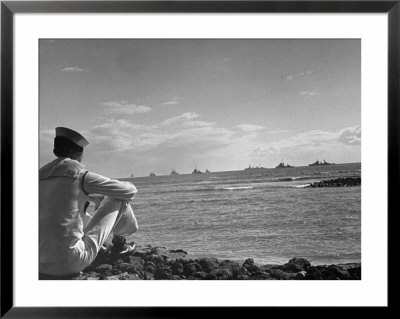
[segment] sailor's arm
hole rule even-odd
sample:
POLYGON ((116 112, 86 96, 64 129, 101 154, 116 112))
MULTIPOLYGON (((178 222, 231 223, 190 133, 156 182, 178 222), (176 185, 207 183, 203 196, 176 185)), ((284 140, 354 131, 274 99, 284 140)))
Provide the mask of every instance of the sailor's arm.
POLYGON ((87 172, 83 177, 82 187, 84 191, 89 195, 94 194, 98 194, 125 201, 131 201, 137 192, 136 188, 131 182, 115 180, 116 179, 110 179, 101 175, 91 172, 87 172))

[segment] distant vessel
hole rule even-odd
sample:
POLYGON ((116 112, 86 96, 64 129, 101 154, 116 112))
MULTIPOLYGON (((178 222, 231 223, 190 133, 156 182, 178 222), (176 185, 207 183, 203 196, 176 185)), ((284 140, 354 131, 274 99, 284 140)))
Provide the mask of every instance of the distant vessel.
POLYGON ((317 161, 313 163, 308 165, 309 166, 319 166, 323 165, 321 166, 326 165, 335 165, 335 163, 329 163, 324 160, 321 162, 320 163, 318 159, 317 161))
POLYGON ((195 164, 195 168, 192 173, 193 174, 203 174, 203 172, 201 172, 201 171, 197 169, 197 164, 195 164))
POLYGON ((196 168, 195 168, 193 172, 191 173, 194 174, 203 174, 203 172, 202 172, 196 168))
POLYGON ((266 169, 260 165, 261 166, 253 166, 249 165, 249 167, 244 169, 245 170, 251 170, 262 169, 266 169))
POLYGON ((130 178, 134 178, 134 174, 132 173, 130 176, 130 178))
POLYGON ((152 172, 148 175, 151 176, 155 176, 157 175, 153 172, 152 172))
POLYGON ((206 173, 210 173, 210 172, 207 168, 205 172, 206 173))
POLYGON ((286 164, 282 161, 283 162, 279 163, 280 164, 275 167, 276 168, 290 168, 295 167, 288 164, 286 164))
POLYGON ((179 175, 179 173, 174 170, 176 169, 172 169, 171 173, 169 174, 172 175, 179 175))

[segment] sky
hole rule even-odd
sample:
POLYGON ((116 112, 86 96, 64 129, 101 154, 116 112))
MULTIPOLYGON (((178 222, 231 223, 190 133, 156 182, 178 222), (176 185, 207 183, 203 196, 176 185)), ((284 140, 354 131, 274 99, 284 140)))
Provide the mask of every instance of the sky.
POLYGON ((42 39, 39 44, 39 113, 40 167, 55 158, 52 152, 55 127, 64 126, 80 132, 90 143, 85 149, 82 163, 90 170, 109 177, 147 176, 152 172, 158 175, 169 174, 173 168, 180 173, 191 173, 195 167, 201 170, 219 171, 240 170, 250 166, 274 167, 282 161, 295 166, 307 165, 317 160, 338 163, 361 162, 361 41, 356 39, 165 39, 97 39, 42 39))

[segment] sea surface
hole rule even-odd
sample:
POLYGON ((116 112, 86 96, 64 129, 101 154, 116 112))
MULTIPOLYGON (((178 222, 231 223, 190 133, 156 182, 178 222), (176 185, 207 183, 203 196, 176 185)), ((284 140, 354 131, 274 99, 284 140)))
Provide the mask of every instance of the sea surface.
POLYGON ((273 169, 258 169, 200 174, 188 174, 134 178, 130 179, 139 191, 131 204, 139 224, 139 231, 129 238, 141 245, 161 246, 170 249, 182 249, 197 257, 215 257, 220 259, 243 260, 252 257, 257 264, 284 264, 292 257, 304 257, 314 264, 324 264, 354 262, 361 262, 361 187, 309 188, 304 186, 317 181, 342 177, 361 176, 361 163, 273 169))

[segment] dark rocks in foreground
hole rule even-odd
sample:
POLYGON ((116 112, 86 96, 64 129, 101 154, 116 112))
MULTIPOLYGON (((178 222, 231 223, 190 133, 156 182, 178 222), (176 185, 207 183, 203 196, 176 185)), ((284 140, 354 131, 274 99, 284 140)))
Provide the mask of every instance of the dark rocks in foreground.
POLYGON ((340 178, 328 180, 324 180, 310 184, 308 187, 314 188, 319 187, 341 187, 360 186, 361 184, 361 177, 347 177, 343 178, 340 178))
POLYGON ((186 252, 181 250, 171 250, 161 247, 146 246, 138 249, 134 255, 118 259, 106 254, 98 257, 95 262, 79 275, 62 278, 40 278, 46 279, 101 280, 361 280, 361 263, 354 263, 331 265, 319 265, 313 266, 305 258, 294 258, 284 265, 256 265, 253 259, 246 259, 244 263, 227 260, 222 261, 215 258, 201 258, 191 259, 186 252))

